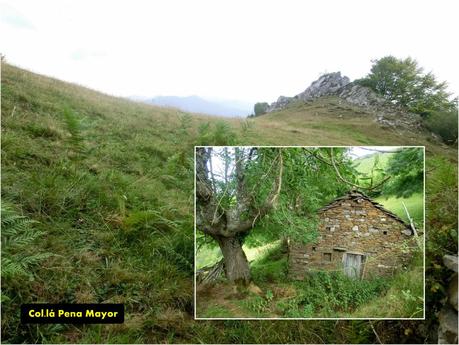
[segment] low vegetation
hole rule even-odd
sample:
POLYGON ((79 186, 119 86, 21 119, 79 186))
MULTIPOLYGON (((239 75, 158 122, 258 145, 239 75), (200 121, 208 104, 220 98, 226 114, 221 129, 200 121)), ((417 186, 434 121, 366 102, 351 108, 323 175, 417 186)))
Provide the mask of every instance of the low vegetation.
POLYGON ((261 289, 255 293, 251 285, 247 290, 241 290, 235 294, 231 286, 226 285, 224 281, 211 288, 210 292, 198 289, 198 317, 209 318, 248 318, 252 317, 267 318, 332 318, 343 317, 347 318, 366 317, 370 315, 375 318, 393 317, 397 318, 422 318, 424 309, 423 270, 423 263, 421 251, 416 255, 408 269, 390 278, 375 277, 371 279, 361 280, 352 279, 339 272, 316 272, 309 274, 303 281, 291 280, 288 275, 287 256, 281 246, 277 245, 264 255, 262 255, 252 262, 253 281, 261 289))

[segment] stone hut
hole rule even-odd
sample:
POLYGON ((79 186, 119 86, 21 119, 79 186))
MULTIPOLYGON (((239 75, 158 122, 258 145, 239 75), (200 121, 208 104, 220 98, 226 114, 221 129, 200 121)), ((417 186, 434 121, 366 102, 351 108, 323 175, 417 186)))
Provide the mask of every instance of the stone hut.
POLYGON ((305 245, 288 240, 289 266, 289 273, 292 278, 303 279, 307 272, 324 270, 331 271, 338 271, 343 270, 346 275, 358 278, 364 278, 376 275, 389 275, 406 264, 411 252, 410 248, 414 245, 412 229, 402 219, 362 193, 353 191, 336 199, 318 211, 319 217, 319 234, 316 242, 305 245))

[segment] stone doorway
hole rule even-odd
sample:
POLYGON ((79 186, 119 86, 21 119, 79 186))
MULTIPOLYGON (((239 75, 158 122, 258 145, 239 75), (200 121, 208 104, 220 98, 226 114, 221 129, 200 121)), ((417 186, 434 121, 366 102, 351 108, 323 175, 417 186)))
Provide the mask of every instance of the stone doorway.
POLYGON ((364 255, 362 254, 350 253, 345 253, 343 257, 344 271, 344 273, 348 276, 352 278, 360 278, 362 273, 364 262, 364 255))

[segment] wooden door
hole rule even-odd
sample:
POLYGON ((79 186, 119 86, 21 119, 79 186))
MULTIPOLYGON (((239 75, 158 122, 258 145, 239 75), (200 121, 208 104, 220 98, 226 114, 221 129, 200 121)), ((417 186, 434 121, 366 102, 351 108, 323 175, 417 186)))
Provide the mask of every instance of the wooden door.
POLYGON ((344 256, 344 273, 348 276, 354 278, 360 278, 363 264, 363 255, 346 253, 344 256))

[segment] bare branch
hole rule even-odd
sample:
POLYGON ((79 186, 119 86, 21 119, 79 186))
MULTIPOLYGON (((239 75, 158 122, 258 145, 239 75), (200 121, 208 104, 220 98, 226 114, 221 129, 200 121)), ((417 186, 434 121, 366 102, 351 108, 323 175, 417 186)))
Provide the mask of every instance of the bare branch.
POLYGON ((376 337, 377 340, 379 344, 383 344, 382 343, 380 339, 379 336, 374 327, 371 320, 368 320, 371 328, 376 337))
POLYGON ((228 209, 224 209, 221 205, 223 197, 227 194, 227 190, 224 191, 222 196, 219 201, 213 193, 209 196, 203 191, 198 191, 198 184, 202 179, 203 190, 211 188, 210 184, 209 173, 206 171, 208 156, 211 152, 205 151, 197 152, 197 161, 200 160, 198 170, 198 161, 197 164, 197 195, 196 224, 199 229, 212 237, 233 237, 238 233, 242 233, 247 231, 254 227, 257 220, 265 215, 275 206, 282 188, 283 164, 283 159, 281 149, 274 162, 278 160, 279 172, 273 184, 272 189, 262 206, 257 209, 254 205, 254 195, 248 191, 245 179, 245 170, 246 166, 243 161, 249 158, 243 151, 235 150, 235 160, 236 195, 237 201, 236 205, 228 209))
POLYGON ((379 149, 364 147, 358 147, 358 148, 369 151, 384 153, 395 153, 403 151, 403 149, 393 150, 387 150, 379 149))
POLYGON ((332 166, 332 164, 331 163, 326 161, 323 157, 318 154, 314 152, 304 148, 303 150, 305 151, 320 161, 330 166, 332 166))
POLYGON ((216 184, 213 170, 212 161, 212 154, 209 154, 208 160, 209 164, 211 180, 212 185, 213 189, 214 194, 215 193, 217 192, 216 188, 216 184))

